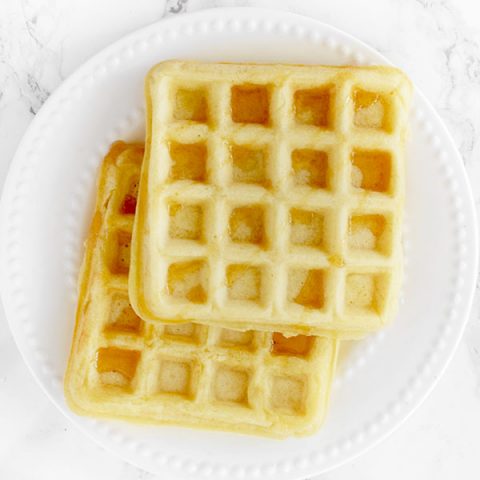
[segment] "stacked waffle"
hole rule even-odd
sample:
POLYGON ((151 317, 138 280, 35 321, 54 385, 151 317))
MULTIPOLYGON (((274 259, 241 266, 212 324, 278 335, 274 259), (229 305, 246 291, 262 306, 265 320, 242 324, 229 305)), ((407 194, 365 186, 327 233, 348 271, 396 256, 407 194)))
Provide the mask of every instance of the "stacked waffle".
POLYGON ((383 326, 395 313, 402 269, 400 234, 404 196, 404 148, 410 85, 403 73, 389 67, 338 67, 220 64, 166 62, 153 68, 146 80, 147 120, 146 146, 114 143, 102 166, 96 204, 81 276, 77 323, 64 387, 71 407, 80 413, 149 422, 177 424, 284 437, 314 432, 325 415, 340 338, 358 338, 383 326))

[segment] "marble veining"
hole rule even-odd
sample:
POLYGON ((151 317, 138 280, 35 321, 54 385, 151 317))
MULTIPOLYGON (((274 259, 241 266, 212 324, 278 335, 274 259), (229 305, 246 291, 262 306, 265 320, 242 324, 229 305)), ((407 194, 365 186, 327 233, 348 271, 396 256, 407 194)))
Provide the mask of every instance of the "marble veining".
MULTIPOLYGON (((433 104, 444 120, 461 152, 473 189, 476 205, 480 206, 480 7, 474 0, 326 0, 139 0, 118 0, 77 2, 38 0, 2 0, 0 10, 0 186, 3 181, 19 140, 33 117, 48 97, 72 71, 100 49, 126 34, 161 18, 219 6, 258 6, 280 8, 311 16, 345 30, 370 44, 405 70, 433 104)), ((478 464, 477 446, 480 423, 480 282, 470 322, 458 351, 444 377, 425 404, 390 438, 357 460, 320 478, 329 480, 386 478, 469 478, 478 464)), ((106 453, 70 425, 40 391, 21 360, 0 311, 0 468, 0 478, 31 478, 34 471, 36 478, 115 478, 123 480, 156 478, 106 453)))
POLYGON ((188 0, 170 0, 166 2, 166 15, 173 15, 181 13, 185 13, 187 10, 188 0))

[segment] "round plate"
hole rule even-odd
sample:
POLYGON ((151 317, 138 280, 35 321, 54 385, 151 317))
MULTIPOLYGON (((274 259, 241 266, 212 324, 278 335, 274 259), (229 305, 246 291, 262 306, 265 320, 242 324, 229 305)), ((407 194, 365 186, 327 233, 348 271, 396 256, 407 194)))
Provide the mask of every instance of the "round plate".
POLYGON ((198 60, 365 65, 387 63, 378 53, 344 33, 314 20, 282 12, 252 9, 217 9, 162 21, 130 35, 107 48, 82 66, 52 95, 31 124, 12 163, 2 199, 0 216, 1 294, 12 332, 30 369, 50 398, 73 422, 103 446, 145 470, 179 478, 255 478, 296 479, 322 472, 354 457, 386 436, 420 404, 445 368, 462 334, 471 304, 477 264, 477 232, 472 198, 460 157, 441 120, 422 95, 416 92, 411 117, 411 138, 408 153, 405 239, 406 273, 402 306, 394 323, 379 333, 344 349, 332 395, 330 412, 322 429, 312 437, 280 441, 238 435, 170 427, 153 427, 76 417, 65 405, 62 383, 73 330, 78 269, 94 202, 96 171, 111 141, 143 139, 143 80, 148 69, 159 61, 173 58, 198 60))

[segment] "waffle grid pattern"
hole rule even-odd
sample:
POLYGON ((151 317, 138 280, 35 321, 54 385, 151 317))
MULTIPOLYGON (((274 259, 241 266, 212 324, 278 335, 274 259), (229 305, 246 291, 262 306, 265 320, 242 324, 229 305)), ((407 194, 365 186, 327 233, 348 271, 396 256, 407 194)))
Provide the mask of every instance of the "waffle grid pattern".
POLYGON ((341 68, 187 64, 168 61, 152 70, 147 83, 151 123, 134 237, 130 294, 135 310, 149 320, 194 320, 203 323, 226 323, 233 328, 279 329, 286 333, 333 334, 355 336, 381 327, 391 317, 398 292, 401 271, 400 228, 403 204, 404 172, 403 150, 409 91, 408 81, 396 70, 388 68, 341 68))
POLYGON ((251 331, 243 332, 188 323, 173 325, 152 324, 141 320, 130 306, 127 289, 130 234, 133 222, 136 192, 143 149, 139 146, 116 143, 112 148, 103 167, 96 212, 87 246, 75 336, 65 384, 67 397, 75 411, 98 416, 123 417, 139 421, 180 424, 234 430, 276 436, 308 433, 316 428, 324 416, 336 357, 336 342, 328 339, 302 336, 287 338, 279 333, 251 331))

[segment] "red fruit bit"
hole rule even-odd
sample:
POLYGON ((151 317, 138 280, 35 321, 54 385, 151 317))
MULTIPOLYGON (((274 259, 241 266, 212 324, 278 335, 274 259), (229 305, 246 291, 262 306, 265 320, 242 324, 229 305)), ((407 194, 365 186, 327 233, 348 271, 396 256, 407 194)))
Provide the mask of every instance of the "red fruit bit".
POLYGON ((121 213, 124 214, 135 214, 136 208, 136 198, 132 196, 127 194, 124 199, 124 201, 121 208, 121 213))

